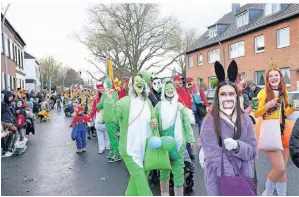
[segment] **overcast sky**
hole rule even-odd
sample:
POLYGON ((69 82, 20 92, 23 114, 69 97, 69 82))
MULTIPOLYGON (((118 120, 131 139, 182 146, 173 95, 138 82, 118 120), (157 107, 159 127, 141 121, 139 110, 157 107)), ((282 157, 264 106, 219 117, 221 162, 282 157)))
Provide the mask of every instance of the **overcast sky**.
MULTIPOLYGON (((90 2, 86 1, 50 1, 13 1, 7 14, 7 18, 26 43, 26 51, 32 55, 39 59, 48 56, 52 56, 59 61, 77 70, 81 69, 85 70, 88 66, 92 71, 93 67, 86 62, 85 58, 89 56, 88 50, 71 36, 75 32, 80 32, 87 19, 86 9, 91 5, 95 3, 95 1, 90 2)), ((213 24, 225 14, 231 10, 231 3, 227 1, 223 3, 203 4, 199 1, 194 1, 190 2, 187 0, 173 1, 161 4, 161 14, 167 16, 172 15, 179 20, 184 28, 195 28, 200 35, 206 31, 207 27, 213 24)))

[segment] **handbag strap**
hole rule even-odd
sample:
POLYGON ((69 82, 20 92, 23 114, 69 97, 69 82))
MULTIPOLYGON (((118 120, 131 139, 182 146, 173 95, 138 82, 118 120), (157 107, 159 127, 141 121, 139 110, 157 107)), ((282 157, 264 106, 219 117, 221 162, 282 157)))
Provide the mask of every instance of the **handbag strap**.
POLYGON ((144 108, 147 101, 145 99, 145 101, 141 110, 137 116, 136 116, 134 120, 129 123, 126 129, 128 129, 131 124, 136 121, 141 114, 144 108))
POLYGON ((285 113, 284 106, 284 102, 282 102, 281 107, 281 112, 282 120, 282 124, 285 125, 285 113))

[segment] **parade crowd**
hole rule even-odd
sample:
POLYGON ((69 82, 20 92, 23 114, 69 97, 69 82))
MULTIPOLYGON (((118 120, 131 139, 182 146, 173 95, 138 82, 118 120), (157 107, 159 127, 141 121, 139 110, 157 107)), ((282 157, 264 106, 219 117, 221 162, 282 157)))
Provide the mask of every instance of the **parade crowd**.
POLYGON ((287 165, 290 155, 295 165, 299 168, 299 119, 295 123, 285 118, 294 112, 294 106, 289 100, 285 83, 280 70, 272 64, 265 76, 265 88, 261 89, 253 83, 248 84, 241 80, 236 61, 232 61, 228 67, 227 75, 219 61, 215 63, 215 71, 218 81, 213 103, 209 103, 202 88, 194 83, 192 78, 183 79, 179 74, 173 78, 164 78, 152 77, 149 73, 142 71, 126 79, 122 82, 117 79, 113 80, 108 77, 96 85, 96 89, 74 89, 50 94, 20 91, 18 92, 2 91, 1 118, 2 127, 1 140, 2 156, 6 157, 23 152, 30 133, 35 134, 34 120, 47 121, 51 119, 49 113, 51 109, 63 110, 66 116, 72 117, 70 123, 72 140, 76 142, 76 153, 80 155, 87 151, 85 141, 97 136, 99 154, 109 151, 106 162, 113 163, 123 160, 130 174, 130 178, 125 195, 134 196, 138 195, 147 196, 153 195, 148 182, 156 179, 160 180, 161 195, 167 196, 173 193, 177 196, 183 196, 186 191, 196 185, 193 180, 194 166, 192 161, 195 157, 195 147, 199 148, 199 162, 205 173, 204 178, 207 194, 212 196, 257 195, 257 182, 255 161, 259 151, 264 151, 268 157, 272 167, 268 175, 263 196, 273 196, 275 190, 279 196, 287 196, 287 165), (199 137, 195 140, 193 128, 196 124, 199 137))

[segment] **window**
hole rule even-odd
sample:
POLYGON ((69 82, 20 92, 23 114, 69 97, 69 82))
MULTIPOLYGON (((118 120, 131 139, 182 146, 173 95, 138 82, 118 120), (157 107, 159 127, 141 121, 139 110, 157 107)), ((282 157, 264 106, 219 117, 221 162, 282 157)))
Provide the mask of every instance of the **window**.
POLYGON ((13 51, 13 42, 10 38, 10 57, 13 61, 14 56, 13 51))
POLYGON ((208 63, 214 63, 216 61, 220 61, 220 50, 218 49, 214 49, 216 50, 208 51, 208 63))
POLYGON ((188 59, 188 66, 189 68, 193 67, 193 56, 189 56, 188 59))
POLYGON ((277 30, 277 48, 281 48, 290 46, 290 36, 289 27, 284 28, 279 30, 277 30))
POLYGON ((290 81, 291 83, 290 74, 290 68, 282 68, 280 69, 285 82, 288 87, 290 87, 290 81))
POLYGON ((265 4, 265 11, 264 9, 265 16, 267 16, 277 12, 281 10, 281 4, 277 3, 279 4, 274 4, 269 3, 265 4))
POLYGON ((7 38, 7 48, 8 46, 6 53, 7 53, 9 58, 13 57, 12 56, 11 51, 11 43, 9 38, 7 38))
POLYGON ((199 53, 198 56, 198 65, 202 65, 203 63, 203 55, 199 53))
POLYGON ((199 85, 202 89, 204 84, 203 83, 203 79, 201 78, 199 78, 197 79, 198 83, 198 87, 199 85))
POLYGON ((21 55, 21 68, 24 69, 24 54, 22 50, 21 55))
POLYGON ((237 16, 237 27, 241 27, 248 24, 249 22, 249 16, 248 12, 245 12, 237 16))
POLYGON ((208 79, 209 85, 209 89, 212 89, 216 88, 218 80, 217 77, 209 77, 208 79))
POLYGON ((260 36, 255 37, 255 52, 257 53, 264 52, 265 47, 264 40, 264 35, 260 35, 260 36))
POLYGON ((14 54, 15 52, 14 61, 17 62, 17 47, 15 43, 14 49, 15 47, 15 51, 14 54))
POLYGON ((244 41, 243 41, 230 45, 229 46, 229 50, 230 58, 235 58, 240 57, 245 55, 244 45, 244 41))
POLYGON ((217 36, 217 26, 216 25, 210 28, 209 29, 209 37, 212 38, 216 36, 217 36))
POLYGON ((20 49, 18 49, 18 56, 17 65, 20 66, 20 49))
POLYGON ((256 71, 255 74, 256 82, 257 86, 265 86, 265 71, 256 71))
POLYGON ((9 50, 8 45, 8 38, 6 34, 5 35, 5 50, 6 56, 9 56, 9 53, 8 48, 9 50))

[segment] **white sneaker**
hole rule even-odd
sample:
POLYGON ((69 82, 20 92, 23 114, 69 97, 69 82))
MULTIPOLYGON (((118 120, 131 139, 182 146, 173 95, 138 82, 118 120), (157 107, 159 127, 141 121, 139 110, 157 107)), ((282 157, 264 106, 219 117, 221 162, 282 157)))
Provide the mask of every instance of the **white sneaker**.
POLYGON ((7 151, 9 152, 4 153, 6 154, 1 157, 9 157, 13 155, 13 152, 7 151))
POLYGON ((98 150, 100 151, 97 153, 102 154, 106 151, 104 150, 98 150))
POLYGON ((104 149, 109 150, 110 150, 110 147, 108 146, 104 149))
POLYGON ((273 193, 272 195, 267 193, 266 192, 265 190, 262 194, 262 196, 273 196, 273 193))

